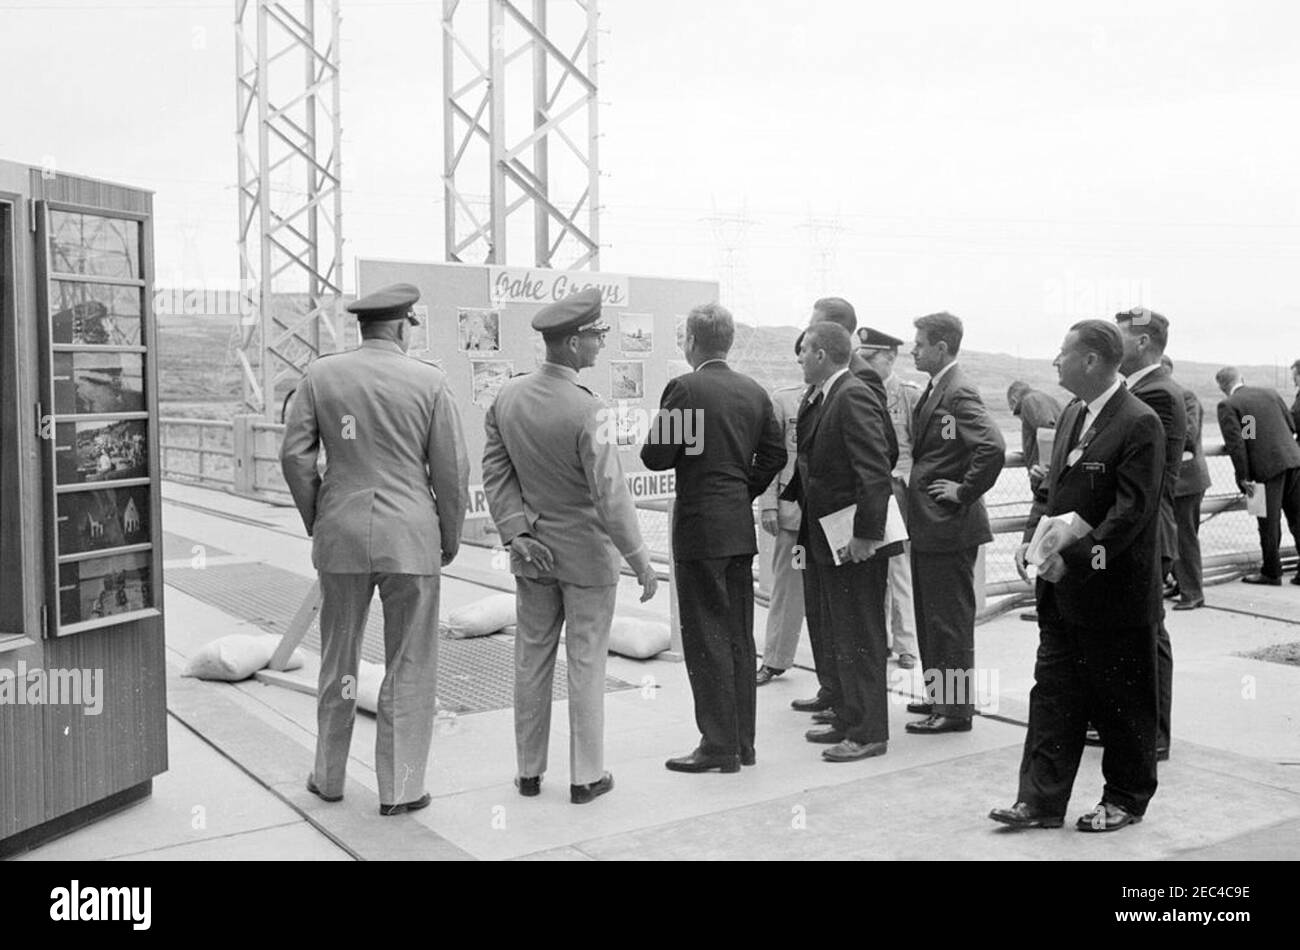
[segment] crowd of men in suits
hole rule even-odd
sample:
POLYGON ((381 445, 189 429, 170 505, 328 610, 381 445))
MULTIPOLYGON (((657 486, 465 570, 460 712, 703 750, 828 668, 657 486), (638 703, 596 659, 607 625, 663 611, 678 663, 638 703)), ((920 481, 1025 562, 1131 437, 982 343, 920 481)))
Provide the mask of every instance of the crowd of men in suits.
MULTIPOLYGON (((683 648, 700 738, 694 750, 665 762, 672 772, 734 772, 756 763, 756 690, 791 667, 802 620, 806 618, 819 692, 791 706, 814 717, 806 737, 829 762, 856 761, 888 752, 887 666, 891 645, 901 668, 922 667, 926 691, 905 731, 920 736, 970 732, 975 712, 975 567, 979 548, 993 539, 982 499, 1003 470, 1005 442, 959 358, 965 328, 946 311, 916 318, 911 356, 929 382, 920 392, 892 371, 902 340, 859 325, 848 301, 825 297, 793 346, 805 384, 772 395, 726 362, 736 332, 731 314, 715 302, 690 311, 681 347, 693 371, 669 381, 640 455, 647 468, 676 471, 673 553, 683 648), (758 665, 754 628, 755 502, 763 529, 774 537, 775 576, 762 665, 758 665), (702 426, 687 445, 680 421, 687 416, 702 426)), ((1202 603, 1196 528, 1208 478, 1200 452, 1200 404, 1172 381, 1166 318, 1139 307, 1108 320, 1084 320, 1070 327, 1053 366, 1075 399, 1066 408, 1018 383, 1007 400, 1021 420, 1035 501, 1015 563, 1028 579, 1028 545, 1041 518, 1075 514, 1088 530, 1035 564, 1040 640, 1017 801, 989 817, 1014 827, 1060 827, 1090 726, 1104 745, 1102 802, 1076 823, 1081 831, 1112 831, 1141 820, 1156 786, 1156 762, 1168 754, 1173 652, 1163 623, 1162 580, 1172 574, 1188 610, 1202 603), (1040 430, 1057 429, 1048 458, 1036 455, 1040 430)), ((310 536, 322 589, 318 747, 307 789, 329 802, 342 799, 362 631, 375 587, 384 605, 386 672, 379 694, 376 763, 382 815, 402 814, 430 804, 423 784, 433 721, 439 570, 456 556, 466 507, 467 468, 458 412, 440 369, 405 355, 418 289, 397 284, 351 305, 361 323, 362 347, 312 363, 289 407, 282 468, 310 536), (330 461, 322 479, 316 463, 322 448, 330 461)), ((506 381, 487 414, 483 476, 488 505, 516 578, 516 785, 521 796, 539 796, 547 762, 553 672, 562 628, 568 662, 571 802, 584 805, 614 788, 603 759, 603 691, 621 561, 632 568, 648 601, 658 585, 601 401, 578 381, 605 345, 600 292, 590 289, 540 310, 532 320, 547 349, 538 371, 506 381)), ((1219 422, 1242 490, 1263 492, 1263 568, 1247 582, 1281 584, 1278 522, 1283 513, 1300 543, 1300 398, 1290 411, 1275 392, 1250 387, 1230 368, 1220 372, 1219 422)))

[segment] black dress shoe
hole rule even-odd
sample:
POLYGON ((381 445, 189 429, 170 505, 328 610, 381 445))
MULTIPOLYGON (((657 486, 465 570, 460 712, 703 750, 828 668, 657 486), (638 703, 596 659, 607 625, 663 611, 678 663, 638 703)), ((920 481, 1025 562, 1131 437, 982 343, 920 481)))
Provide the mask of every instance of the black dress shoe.
POLYGON ((343 795, 331 796, 325 795, 316 784, 314 779, 314 775, 309 775, 306 782, 306 789, 311 793, 322 799, 324 801, 330 803, 335 803, 343 800, 343 795))
POLYGON ((927 716, 933 715, 933 705, 928 703, 909 703, 906 707, 906 711, 911 714, 915 714, 927 716))
POLYGON ((570 785, 570 798, 572 804, 584 804, 612 790, 614 783, 612 773, 605 772, 600 780, 586 785, 570 785))
POLYGON ((989 819, 1017 828, 1038 828, 1049 829, 1062 827, 1064 823, 1064 817, 1060 815, 1048 815, 1023 802, 1018 802, 1010 808, 1004 809, 993 809, 989 814, 989 819))
POLYGON ((1243 577, 1242 582, 1247 584, 1271 586, 1281 586, 1282 581, 1280 577, 1274 578, 1258 573, 1243 577))
POLYGON ((1300 570, 1291 580, 1290 583, 1293 585, 1300 586, 1300 570))
POLYGON ((1142 822, 1142 816, 1133 814, 1121 807, 1112 803, 1103 802, 1098 804, 1094 810, 1080 817, 1076 823, 1076 829, 1085 832, 1109 832, 1118 830, 1130 824, 1136 824, 1142 822))
POLYGON ((833 724, 837 718, 834 709, 830 709, 812 714, 811 721, 815 724, 833 724))
POLYGON ((1180 600, 1175 603, 1172 608, 1175 611, 1185 611, 1197 609, 1203 607, 1205 603, 1204 598, 1194 600, 1180 600))
POLYGON ((754 766, 756 763, 756 755, 755 750, 751 749, 746 751, 742 751, 739 756, 741 766, 754 766))
POLYGON ((1168 760, 1170 756, 1170 751, 1169 747, 1158 747, 1156 751, 1156 757, 1158 762, 1168 760))
POLYGON ((1181 592, 1179 587, 1176 583, 1172 585, 1167 585, 1164 587, 1163 594, 1164 599, 1175 599, 1181 596, 1181 592))
POLYGON ((804 735, 807 741, 814 743, 835 745, 843 741, 847 737, 844 732, 830 725, 824 725, 810 730, 804 735))
POLYGON ((540 794, 540 788, 541 776, 533 777, 515 777, 515 785, 521 796, 528 797, 534 797, 540 794))
POLYGON ((1085 733, 1085 746, 1101 747, 1103 743, 1097 729, 1090 723, 1085 733))
POLYGON ((760 686, 765 685, 773 679, 782 675, 785 671, 765 666, 760 667, 756 674, 756 686, 760 686))
POLYGON ((968 718, 951 717, 938 715, 931 715, 928 719, 909 723, 905 727, 906 732, 913 734, 919 734, 926 735, 953 732, 968 732, 972 730, 972 720, 968 718))
POLYGON ((830 709, 831 705, 829 701, 818 696, 807 700, 795 700, 791 702, 791 708, 800 712, 820 712, 830 709))
POLYGON ((724 773, 734 773, 739 771, 741 767, 740 756, 735 754, 727 755, 715 755, 704 753, 698 748, 686 756, 669 759, 665 764, 666 768, 672 771, 690 773, 700 773, 715 770, 724 773))
POLYGON ((427 793, 415 801, 387 805, 381 804, 379 810, 382 817, 395 816, 420 810, 428 806, 431 802, 431 795, 427 793))

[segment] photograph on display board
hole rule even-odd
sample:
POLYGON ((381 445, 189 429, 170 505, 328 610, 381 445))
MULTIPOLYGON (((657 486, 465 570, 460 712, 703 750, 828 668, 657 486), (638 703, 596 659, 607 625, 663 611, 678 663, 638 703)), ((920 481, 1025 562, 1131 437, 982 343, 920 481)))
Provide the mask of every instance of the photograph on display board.
POLYGON ((144 354, 130 353, 84 351, 80 352, 57 352, 52 355, 56 414, 101 414, 143 411, 147 409, 143 385, 144 354))
POLYGON ((619 313, 617 320, 621 352, 628 354, 639 353, 647 354, 653 351, 653 316, 648 314, 619 313))
POLYGON ((471 360, 473 404, 485 410, 492 405, 501 387, 513 374, 513 362, 500 360, 477 361, 471 360))
POLYGON ((51 282, 52 341, 57 344, 136 346, 141 345, 141 311, 142 291, 138 288, 55 280, 51 282))
POLYGON ((149 518, 149 485, 121 489, 109 489, 59 494, 58 499, 57 532, 60 556, 146 543, 150 541, 149 518))
POLYGON ((629 399, 644 399, 644 363, 640 361, 611 361, 611 398, 616 400, 629 399))
POLYGON ((76 623, 152 607, 150 552, 136 552, 59 565, 59 596, 61 624, 65 626, 76 623))
POLYGON ((100 422, 59 422, 56 427, 55 454, 58 483, 63 485, 148 477, 147 419, 100 422))
POLYGON ((639 446, 645 437, 644 429, 646 424, 644 410, 640 407, 621 400, 616 403, 615 409, 616 431, 616 442, 619 447, 639 446))
POLYGON ((459 350, 472 353, 479 352, 499 352, 501 348, 500 337, 500 313, 496 310, 461 308, 458 313, 459 350))

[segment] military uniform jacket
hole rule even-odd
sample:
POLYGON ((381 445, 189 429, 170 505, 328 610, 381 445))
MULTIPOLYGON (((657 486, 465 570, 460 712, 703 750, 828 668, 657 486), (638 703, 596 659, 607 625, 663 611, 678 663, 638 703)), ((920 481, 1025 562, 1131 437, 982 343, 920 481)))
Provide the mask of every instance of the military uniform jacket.
POLYGON ((467 503, 468 465, 458 410, 441 370, 403 353, 396 343, 368 339, 356 350, 323 358, 310 364, 289 406, 281 455, 282 471, 313 544, 313 565, 323 573, 388 573, 422 575, 439 575, 442 561, 457 554, 467 503), (323 480, 317 471, 317 455, 323 445, 327 462, 323 480))
POLYGON ((760 507, 762 511, 777 510, 778 525, 782 530, 799 531, 802 510, 796 501, 780 499, 780 495, 793 479, 797 463, 797 418, 807 385, 793 385, 777 389, 772 395, 773 410, 787 453, 787 462, 762 496, 760 507))
MULTIPOLYGON (((618 454, 616 421, 600 399, 579 384, 576 370, 547 361, 534 372, 507 381, 487 413, 483 476, 489 508, 504 544, 526 531, 553 552, 554 567, 549 577, 578 586, 608 586, 618 583, 620 553, 638 574, 649 566, 649 554, 642 540, 636 512, 618 454)), ((512 554, 512 573, 532 579, 544 576, 537 567, 512 554)))
POLYGON ((898 450, 898 459, 893 471, 893 476, 906 482, 910 476, 912 465, 912 426, 915 413, 922 391, 916 384, 901 377, 894 373, 884 381, 887 397, 887 407, 896 437, 898 450))

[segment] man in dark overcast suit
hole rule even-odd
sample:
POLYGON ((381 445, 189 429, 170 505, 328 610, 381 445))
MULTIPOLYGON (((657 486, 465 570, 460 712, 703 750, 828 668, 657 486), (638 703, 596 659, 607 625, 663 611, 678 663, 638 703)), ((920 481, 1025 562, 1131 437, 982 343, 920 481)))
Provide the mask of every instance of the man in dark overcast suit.
POLYGON ((1008 406, 1014 416, 1021 420, 1022 430, 1021 444, 1024 467, 1029 470, 1031 493, 1036 491, 1042 476, 1035 472, 1035 467, 1039 464, 1037 431, 1042 428, 1054 429, 1062 409, 1057 400, 1048 394, 1031 388, 1027 383, 1017 380, 1009 386, 1007 394, 1008 406))
POLYGON ((693 753, 668 760, 666 768, 680 772, 733 771, 755 762, 756 650, 753 635, 753 595, 752 562, 757 550, 752 504, 785 465, 787 453, 769 396, 758 383, 730 368, 725 361, 734 340, 733 316, 717 303, 694 308, 687 318, 683 351, 694 371, 669 381, 662 396, 660 410, 642 448, 641 459, 650 470, 676 469, 676 500, 673 523, 673 553, 684 653, 701 739, 693 753), (682 434, 694 430, 695 440, 688 445, 682 434))
POLYGON ((940 313, 917 318, 913 355, 917 368, 932 377, 917 406, 913 429, 913 466, 909 482, 907 523, 911 542, 914 602, 921 661, 927 684, 927 702, 908 705, 908 711, 927 715, 927 719, 907 724, 908 733, 927 734, 970 731, 974 712, 974 631, 975 615, 974 568, 980 545, 993 540, 982 496, 995 484, 1005 462, 1005 442, 973 383, 969 382, 956 362, 963 335, 962 322, 952 314, 940 313))
MULTIPOLYGON (((1162 422, 1165 471, 1162 481, 1159 522, 1161 578, 1171 575, 1177 552, 1177 530, 1175 516, 1175 491, 1184 452, 1188 446, 1188 425, 1183 393, 1161 361, 1168 339, 1169 321, 1162 315, 1139 306, 1114 317, 1121 332, 1123 355, 1120 368, 1130 392, 1155 411, 1162 422)), ((1157 633, 1157 668, 1160 707, 1157 755, 1160 760, 1168 759, 1171 733, 1172 683, 1173 660, 1171 643, 1164 621, 1162 604, 1157 633)))
POLYGON ((1072 326, 1054 363, 1063 386, 1077 396, 1061 417, 1049 472, 1037 492, 1015 564, 1022 577, 1027 577, 1025 557, 1040 518, 1075 512, 1093 528, 1087 535, 1063 546, 1039 565, 1036 585, 1040 638, 1016 804, 990 812, 991 819, 1020 829, 1061 827, 1082 753, 1089 718, 1098 727, 1104 744, 1102 767, 1105 784, 1100 804, 1075 823, 1080 831, 1114 831, 1141 820, 1157 785, 1156 629, 1161 609, 1158 523, 1161 487, 1164 476, 1163 427, 1156 413, 1125 388, 1117 373, 1124 352, 1119 329, 1105 320, 1086 320, 1072 326))
POLYGON ((796 472, 783 497, 800 503, 802 514, 799 541, 808 555, 804 568, 805 604, 818 678, 831 714, 828 723, 807 733, 809 742, 829 744, 822 757, 831 762, 853 761, 886 753, 888 739, 886 590, 889 552, 883 545, 896 451, 891 451, 884 433, 893 426, 886 412, 868 386, 849 371, 852 340, 843 327, 826 320, 808 327, 801 344, 799 359, 812 393, 809 405, 797 423, 798 453, 796 472), (852 534, 843 563, 838 565, 819 519, 852 506, 854 510, 852 534))
POLYGON ((1296 360, 1290 367, 1293 383, 1297 387, 1297 392, 1291 410, 1294 426, 1297 433, 1296 437, 1298 445, 1300 442, 1300 360, 1296 360))
MULTIPOLYGON (((1176 612, 1197 609, 1204 605, 1202 582, 1202 559, 1199 538, 1201 506, 1205 493, 1212 484, 1202 446, 1203 408, 1198 397, 1190 389, 1182 387, 1183 399, 1187 417, 1187 443, 1182 454, 1181 465, 1174 493, 1174 510, 1177 533, 1177 546, 1174 567, 1176 600, 1172 607, 1176 612)), ((1173 363, 1164 355, 1161 362, 1172 375, 1173 363)))
MULTIPOLYGON (((1218 406, 1217 414, 1227 453, 1231 457, 1238 486, 1245 494, 1253 483, 1264 486, 1267 516, 1257 520, 1263 559, 1261 572, 1243 577, 1245 584, 1281 585, 1282 570, 1280 555, 1281 518, 1284 513, 1293 538, 1300 549, 1300 446, 1297 442, 1295 421, 1281 397, 1275 390, 1247 385, 1235 367, 1225 367, 1216 374, 1216 381, 1226 397, 1218 406)), ((1299 567, 1292 583, 1300 585, 1299 567)))

